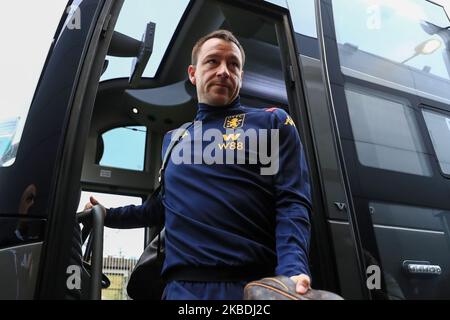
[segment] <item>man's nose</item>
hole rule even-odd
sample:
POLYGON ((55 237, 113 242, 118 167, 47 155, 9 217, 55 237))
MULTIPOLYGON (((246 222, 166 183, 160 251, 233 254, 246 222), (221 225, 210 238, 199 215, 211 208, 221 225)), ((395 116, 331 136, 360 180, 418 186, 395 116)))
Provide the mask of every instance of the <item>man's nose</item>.
POLYGON ((222 62, 219 66, 217 71, 217 75, 221 77, 228 78, 230 77, 230 74, 228 69, 227 64, 226 62, 222 62))

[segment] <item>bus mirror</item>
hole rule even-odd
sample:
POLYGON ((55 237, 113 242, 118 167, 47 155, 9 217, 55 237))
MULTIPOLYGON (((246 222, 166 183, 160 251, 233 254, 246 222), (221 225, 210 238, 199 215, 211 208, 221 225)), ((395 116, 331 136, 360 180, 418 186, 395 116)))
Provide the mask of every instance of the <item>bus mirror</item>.
POLYGON ((117 31, 114 31, 108 51, 108 56, 121 57, 136 57, 139 55, 140 49, 142 45, 141 41, 135 39, 131 37, 121 33, 117 31))
POLYGON ((137 55, 133 60, 131 73, 129 81, 131 87, 136 87, 141 78, 149 60, 153 50, 156 23, 151 22, 147 24, 146 31, 143 37, 139 51, 137 55))

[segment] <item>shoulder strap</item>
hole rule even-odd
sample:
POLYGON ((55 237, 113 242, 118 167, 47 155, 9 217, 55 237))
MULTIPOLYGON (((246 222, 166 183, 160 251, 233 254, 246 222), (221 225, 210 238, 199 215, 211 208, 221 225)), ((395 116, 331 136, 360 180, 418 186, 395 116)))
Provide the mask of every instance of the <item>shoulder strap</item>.
MULTIPOLYGON (((164 172, 167 166, 168 160, 173 149, 181 140, 184 134, 195 122, 189 122, 184 124, 177 130, 178 134, 176 138, 172 139, 164 155, 161 166, 159 171, 159 175, 158 179, 160 184, 158 188, 159 188, 159 192, 162 196, 164 193, 164 172)), ((162 222, 158 222, 160 229, 158 233, 157 250, 157 256, 161 255, 161 233, 164 227, 162 222)))
POLYGON ((163 185, 164 181, 164 172, 167 166, 167 163, 173 149, 181 140, 185 132, 192 126, 194 122, 190 122, 183 124, 178 130, 177 128, 178 135, 173 139, 171 141, 165 152, 159 172, 159 176, 158 179, 160 183, 161 187, 163 185))

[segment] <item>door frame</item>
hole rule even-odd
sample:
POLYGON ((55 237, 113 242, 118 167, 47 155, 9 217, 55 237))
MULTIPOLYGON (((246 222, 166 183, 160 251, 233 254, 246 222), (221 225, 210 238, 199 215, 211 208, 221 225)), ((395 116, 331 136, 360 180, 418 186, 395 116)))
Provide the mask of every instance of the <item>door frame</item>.
MULTIPOLYGON (((92 23, 88 24, 90 29, 85 40, 84 49, 80 61, 77 80, 75 82, 71 99, 69 103, 67 121, 64 128, 65 135, 63 145, 58 155, 59 163, 57 170, 57 177, 50 196, 51 200, 46 234, 41 261, 38 279, 38 287, 36 293, 36 299, 63 299, 67 292, 66 282, 68 277, 67 268, 70 260, 72 239, 76 222, 76 212, 80 190, 80 180, 83 157, 95 100, 97 89, 103 66, 116 21, 124 0, 103 0, 98 1, 92 23)), ((83 0, 83 4, 92 0, 83 0)), ((82 13, 81 19, 87 15, 82 13)))

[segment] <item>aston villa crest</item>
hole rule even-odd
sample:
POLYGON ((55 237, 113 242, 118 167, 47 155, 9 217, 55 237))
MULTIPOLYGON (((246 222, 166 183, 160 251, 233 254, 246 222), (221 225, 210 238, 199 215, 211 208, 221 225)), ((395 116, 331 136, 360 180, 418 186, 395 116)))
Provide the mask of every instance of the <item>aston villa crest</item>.
POLYGON ((242 127, 244 123, 245 114, 239 114, 237 115, 228 116, 225 118, 224 127, 226 129, 237 129, 242 127))

